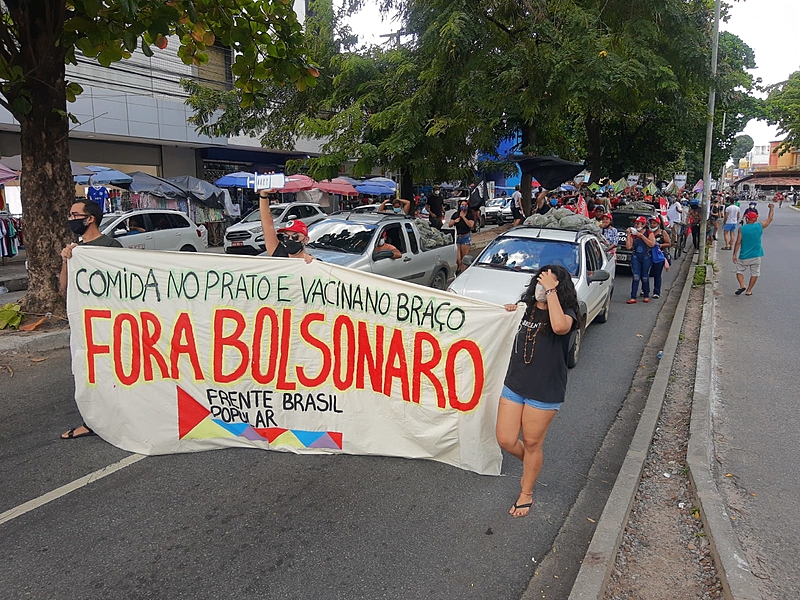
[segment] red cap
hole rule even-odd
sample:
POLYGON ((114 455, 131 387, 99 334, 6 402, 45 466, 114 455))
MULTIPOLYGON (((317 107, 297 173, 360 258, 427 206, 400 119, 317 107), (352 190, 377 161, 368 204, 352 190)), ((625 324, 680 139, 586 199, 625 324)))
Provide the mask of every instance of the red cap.
POLYGON ((608 213, 603 215, 603 218, 606 218, 612 221, 613 221, 613 215, 610 213, 608 213))
POLYGON ((647 222, 647 218, 644 216, 640 215, 634 219, 634 223, 642 223, 646 224, 647 222))
POLYGON ((307 237, 308 237, 308 229, 305 223, 300 220, 293 220, 288 222, 285 226, 277 230, 277 233, 288 232, 292 232, 299 233, 307 237))
POLYGON ((758 214, 753 211, 749 211, 745 213, 744 218, 749 221, 754 221, 758 219, 758 214))

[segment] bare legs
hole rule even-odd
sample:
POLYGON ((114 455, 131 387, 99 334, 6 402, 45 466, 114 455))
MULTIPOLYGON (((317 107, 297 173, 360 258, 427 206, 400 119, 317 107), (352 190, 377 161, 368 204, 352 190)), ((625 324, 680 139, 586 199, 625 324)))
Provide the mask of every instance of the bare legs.
POLYGON ((518 500, 508 513, 515 517, 525 517, 530 511, 529 507, 517 508, 517 506, 532 502, 533 489, 543 464, 542 446, 548 429, 557 411, 536 409, 530 406, 517 404, 505 398, 501 398, 497 416, 496 434, 498 442, 502 448, 523 462, 523 474, 521 480, 521 490, 518 500), (520 441, 520 430, 523 434, 520 441))
POLYGON ((463 257, 469 253, 471 246, 467 244, 457 244, 457 274, 462 272, 465 268, 463 265, 463 257))
MULTIPOLYGON (((758 279, 758 276, 751 276, 745 292, 746 295, 752 295, 752 290, 758 279)), ((736 275, 739 285, 739 289, 745 288, 745 284, 744 277, 742 273, 737 273, 736 275)))

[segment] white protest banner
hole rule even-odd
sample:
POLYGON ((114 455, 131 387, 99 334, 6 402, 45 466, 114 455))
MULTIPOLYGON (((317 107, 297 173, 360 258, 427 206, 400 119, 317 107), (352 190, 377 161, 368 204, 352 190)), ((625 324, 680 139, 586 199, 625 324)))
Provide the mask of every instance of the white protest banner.
POLYGON ((687 181, 687 173, 675 173, 673 180, 679 191, 685 188, 687 181))
POLYGON ((77 403, 87 424, 109 443, 132 452, 151 454, 198 451, 223 447, 249 447, 308 453, 343 453, 432 459, 483 474, 500 474, 501 454, 494 435, 497 406, 520 316, 498 306, 317 261, 307 264, 304 260, 77 247, 69 263, 68 308, 77 403))
POLYGON ((635 187, 638 183, 640 178, 640 174, 629 174, 627 177, 627 183, 628 187, 635 187))

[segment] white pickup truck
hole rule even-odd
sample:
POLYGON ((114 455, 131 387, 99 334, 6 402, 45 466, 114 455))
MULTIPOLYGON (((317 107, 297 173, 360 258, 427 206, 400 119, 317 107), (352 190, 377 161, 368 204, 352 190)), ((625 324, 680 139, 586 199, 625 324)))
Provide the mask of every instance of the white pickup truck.
POLYGON ((456 248, 452 235, 430 228, 427 223, 403 216, 375 212, 368 214, 342 213, 309 226, 309 241, 307 251, 322 261, 432 287, 444 290, 455 275, 456 265, 456 248), (386 233, 386 241, 401 252, 400 258, 392 258, 392 252, 381 251, 377 241, 386 233))

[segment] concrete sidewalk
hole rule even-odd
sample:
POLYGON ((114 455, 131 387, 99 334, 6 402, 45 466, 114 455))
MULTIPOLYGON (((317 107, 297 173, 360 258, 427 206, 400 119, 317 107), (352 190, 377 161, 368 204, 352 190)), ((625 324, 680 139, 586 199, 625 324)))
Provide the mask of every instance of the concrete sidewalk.
POLYGON ((762 595, 766 598, 800 598, 800 574, 796 567, 796 552, 800 544, 800 521, 796 518, 800 503, 797 491, 800 478, 800 462, 796 457, 796 448, 800 447, 800 409, 797 391, 800 387, 800 371, 796 364, 800 351, 800 328, 797 316, 797 299, 800 289, 796 266, 797 237, 800 232, 800 211, 775 209, 775 219, 763 236, 764 253, 761 275, 751 297, 735 296, 737 285, 730 251, 717 250, 717 262, 719 266, 715 316, 715 364, 712 412, 715 459, 711 466, 732 524, 762 595))

